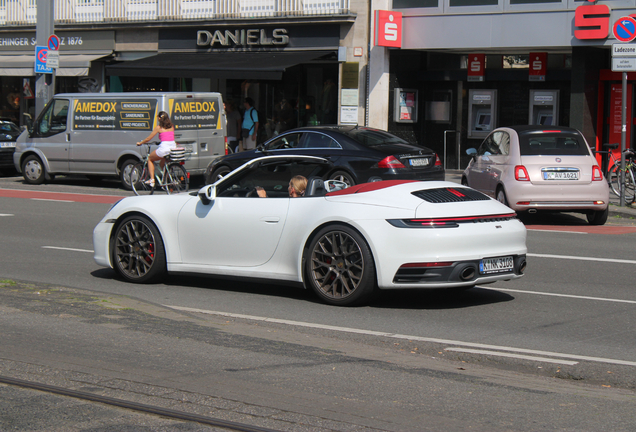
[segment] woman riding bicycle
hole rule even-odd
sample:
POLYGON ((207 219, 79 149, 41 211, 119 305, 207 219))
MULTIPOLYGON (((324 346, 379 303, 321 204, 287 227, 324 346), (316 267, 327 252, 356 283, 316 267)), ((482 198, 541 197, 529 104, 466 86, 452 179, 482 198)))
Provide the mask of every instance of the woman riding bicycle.
POLYGON ((167 112, 162 111, 157 115, 158 123, 148 137, 136 144, 139 146, 150 141, 155 135, 159 134, 159 138, 161 142, 158 148, 152 152, 149 156, 148 170, 150 179, 145 182, 154 188, 155 179, 154 174, 155 169, 154 162, 159 161, 162 170, 166 162, 165 157, 170 154, 170 150, 176 148, 176 144, 174 140, 174 127, 167 112))

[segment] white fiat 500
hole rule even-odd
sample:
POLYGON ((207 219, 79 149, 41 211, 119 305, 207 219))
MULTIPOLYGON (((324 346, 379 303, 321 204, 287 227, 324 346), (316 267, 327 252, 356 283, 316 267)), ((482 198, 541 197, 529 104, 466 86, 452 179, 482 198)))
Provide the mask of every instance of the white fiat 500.
POLYGON ((524 211, 535 212, 539 210, 581 212, 586 214, 589 224, 602 225, 608 220, 609 187, 583 135, 575 129, 564 127, 522 126, 502 127, 494 130, 483 142, 478 149, 468 149, 467 153, 473 157, 462 177, 462 183, 493 197, 516 211, 524 211))
POLYGON ((113 269, 124 279, 140 283, 154 281, 167 272, 210 274, 232 277, 268 279, 294 283, 314 290, 325 302, 336 305, 348 305, 365 301, 376 288, 383 289, 472 287, 476 285, 522 277, 526 264, 526 229, 511 209, 477 191, 454 183, 399 180, 366 183, 347 188, 343 182, 322 179, 333 168, 328 160, 310 156, 271 156, 252 160, 216 182, 190 194, 128 197, 115 204, 95 228, 93 237, 96 263, 113 269), (298 174, 308 179, 303 197, 290 198, 290 179, 298 174))

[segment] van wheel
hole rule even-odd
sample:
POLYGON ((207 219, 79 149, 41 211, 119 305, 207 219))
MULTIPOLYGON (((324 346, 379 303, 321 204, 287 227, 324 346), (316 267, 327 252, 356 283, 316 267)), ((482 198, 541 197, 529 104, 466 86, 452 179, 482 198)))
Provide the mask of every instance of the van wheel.
POLYGON ((26 182, 30 184, 42 184, 45 179, 45 169, 39 157, 34 155, 30 155, 23 161, 22 168, 23 176, 26 182))
POLYGON ((132 186, 130 182, 130 175, 133 168, 136 163, 139 161, 135 159, 126 159, 122 164, 120 168, 120 179, 125 190, 132 190, 132 186))

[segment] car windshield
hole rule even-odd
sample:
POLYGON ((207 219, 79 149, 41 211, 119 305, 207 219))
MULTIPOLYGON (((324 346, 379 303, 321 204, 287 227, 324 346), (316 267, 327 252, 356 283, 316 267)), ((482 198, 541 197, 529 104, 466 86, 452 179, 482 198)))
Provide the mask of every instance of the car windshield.
POLYGON ((217 190, 217 196, 224 197, 257 197, 253 190, 258 186, 264 189, 268 197, 281 198, 289 198, 288 186, 291 178, 297 175, 301 175, 307 178, 316 176, 321 178, 325 176, 330 166, 325 163, 310 161, 280 161, 272 162, 265 161, 249 169, 245 170, 235 175, 231 175, 222 181, 217 190))
POLYGON ((404 144, 409 145, 409 143, 399 137, 383 131, 360 128, 355 128, 348 131, 343 131, 343 133, 357 142, 367 147, 383 146, 389 144, 404 144))
POLYGON ((554 155, 590 155, 586 142, 580 135, 572 133, 535 133, 531 134, 520 135, 520 152, 521 156, 554 155))
POLYGON ((13 123, 3 122, 4 123, 0 123, 0 129, 2 132, 9 133, 20 133, 20 129, 14 124, 13 123))

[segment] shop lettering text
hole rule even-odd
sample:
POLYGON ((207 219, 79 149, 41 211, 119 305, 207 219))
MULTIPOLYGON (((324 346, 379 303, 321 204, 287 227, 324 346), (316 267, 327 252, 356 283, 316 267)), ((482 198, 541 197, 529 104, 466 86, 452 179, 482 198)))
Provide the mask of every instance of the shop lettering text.
MULTIPOLYGON (((22 37, 0 37, 0 46, 36 46, 36 38, 34 37, 30 38, 22 37)), ((82 36, 65 37, 63 35, 60 39, 60 46, 64 46, 69 45, 74 46, 83 44, 82 36)))
POLYGON ((217 30, 213 32, 203 30, 197 31, 197 46, 213 46, 218 44, 222 46, 243 46, 248 45, 252 46, 257 45, 261 46, 274 45, 280 46, 289 44, 289 37, 286 29, 280 28, 272 30, 270 38, 266 29, 253 29, 229 30, 217 30))

